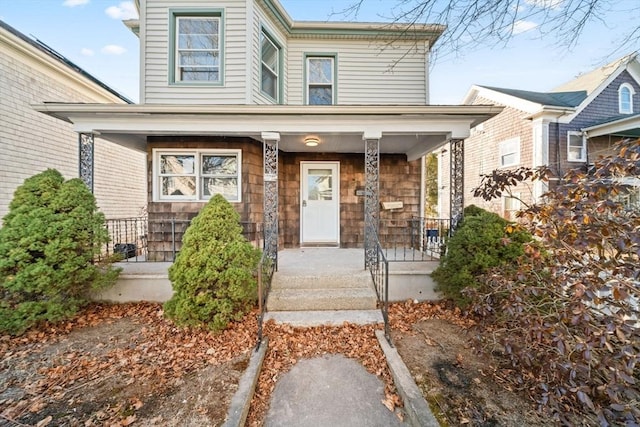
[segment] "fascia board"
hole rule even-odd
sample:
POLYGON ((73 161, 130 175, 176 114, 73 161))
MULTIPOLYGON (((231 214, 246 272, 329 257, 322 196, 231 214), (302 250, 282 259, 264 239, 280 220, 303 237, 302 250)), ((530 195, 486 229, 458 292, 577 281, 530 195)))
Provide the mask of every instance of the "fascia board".
POLYGON ((544 106, 541 104, 529 101, 510 95, 480 86, 476 86, 476 92, 475 97, 480 97, 488 99, 502 105, 517 109, 532 114, 541 110, 544 106))

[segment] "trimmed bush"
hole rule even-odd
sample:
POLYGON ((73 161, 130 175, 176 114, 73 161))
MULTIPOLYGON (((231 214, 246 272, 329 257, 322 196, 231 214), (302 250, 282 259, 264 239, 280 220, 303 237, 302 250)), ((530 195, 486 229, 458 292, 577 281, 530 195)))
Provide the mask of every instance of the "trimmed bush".
POLYGON ((532 237, 528 232, 519 230, 513 227, 507 227, 510 223, 496 214, 484 210, 474 205, 465 208, 464 218, 459 227, 448 241, 446 253, 441 259, 439 267, 431 274, 437 284, 436 290, 443 293, 445 297, 451 299, 460 307, 465 308, 471 301, 461 292, 468 287, 477 288, 481 286, 480 276, 488 272, 491 268, 512 263, 524 253, 523 243, 531 241, 532 237))
POLYGON ((20 334, 40 321, 54 322, 71 317, 88 302, 87 295, 90 290, 101 289, 115 282, 119 271, 108 265, 102 266, 93 264, 102 246, 109 241, 104 224, 104 216, 98 210, 95 198, 80 179, 66 181, 58 171, 49 169, 26 180, 16 191, 0 231, 0 330, 14 334, 20 334))
POLYGON ((230 321, 239 320, 254 306, 257 299, 257 284, 254 272, 260 259, 260 251, 252 246, 243 236, 238 214, 223 196, 215 195, 192 221, 183 238, 183 245, 174 263, 169 270, 169 275, 175 294, 164 306, 165 314, 181 326, 205 327, 214 331, 220 331, 226 328, 230 321))

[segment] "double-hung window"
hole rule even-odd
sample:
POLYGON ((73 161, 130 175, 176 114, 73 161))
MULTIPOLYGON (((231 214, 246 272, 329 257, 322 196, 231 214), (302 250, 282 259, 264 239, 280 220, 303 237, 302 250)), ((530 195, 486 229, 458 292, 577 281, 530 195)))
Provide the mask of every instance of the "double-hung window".
POLYGON ((154 180, 154 199, 161 201, 205 201, 216 194, 222 194, 227 200, 238 203, 241 199, 241 150, 182 150, 178 151, 154 150, 154 163, 156 164, 154 180))
POLYGON ((500 167, 509 167, 518 165, 520 162, 520 138, 516 137, 504 141, 499 144, 499 155, 500 167))
POLYGON ((335 58, 332 56, 309 56, 306 58, 307 80, 307 103, 310 105, 331 105, 335 103, 334 95, 335 91, 335 78, 334 74, 335 68, 335 58))
POLYGON ((172 41, 173 64, 174 65, 172 82, 197 82, 220 83, 222 78, 221 67, 222 52, 221 47, 221 13, 199 14, 194 16, 179 14, 173 14, 173 29, 174 37, 172 41))
POLYGON ((567 134, 567 160, 570 162, 584 162, 587 160, 586 145, 586 140, 583 136, 581 132, 569 131, 567 134))
POLYGON ((281 49, 275 42, 272 37, 263 30, 261 33, 261 92, 268 96, 276 102, 279 102, 280 80, 280 55, 281 49))

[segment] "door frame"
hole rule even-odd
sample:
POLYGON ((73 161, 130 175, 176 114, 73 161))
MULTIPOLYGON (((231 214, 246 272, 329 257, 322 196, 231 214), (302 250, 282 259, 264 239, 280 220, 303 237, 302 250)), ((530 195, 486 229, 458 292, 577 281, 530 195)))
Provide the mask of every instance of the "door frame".
POLYGON ((299 236, 300 246, 321 246, 340 247, 340 232, 341 228, 340 217, 340 207, 341 203, 340 192, 340 161, 300 161, 300 172, 299 179, 300 183, 299 204, 300 208, 299 215, 299 236), (334 190, 336 197, 335 211, 336 227, 336 241, 316 242, 304 242, 303 237, 304 225, 303 220, 304 216, 303 209, 304 211, 303 203, 304 187, 306 184, 304 177, 304 166, 307 165, 322 167, 322 165, 329 165, 336 167, 336 174, 333 185, 334 190))

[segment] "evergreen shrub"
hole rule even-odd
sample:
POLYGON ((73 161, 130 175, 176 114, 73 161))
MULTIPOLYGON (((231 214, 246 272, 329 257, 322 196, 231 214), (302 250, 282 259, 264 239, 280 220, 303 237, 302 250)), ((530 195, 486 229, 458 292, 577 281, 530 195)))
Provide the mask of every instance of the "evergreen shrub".
POLYGON ((108 236, 104 223, 104 216, 98 209, 94 196, 80 179, 65 180, 57 170, 50 169, 27 179, 16 191, 0 231, 0 330, 13 334, 20 334, 40 321, 54 322, 71 317, 88 302, 88 291, 101 289, 115 282, 119 271, 107 264, 98 266, 95 261, 103 245, 108 242, 108 236))
POLYGON ((215 195, 192 221, 183 238, 183 245, 174 263, 169 270, 169 277, 172 283, 174 295, 164 306, 165 314, 178 324, 184 326, 205 327, 214 331, 220 331, 226 328, 229 322, 240 319, 254 306, 257 299, 257 283, 254 273, 260 258, 260 251, 252 246, 243 236, 238 214, 227 200, 221 195, 215 195))
POLYGON ((531 234, 516 227, 509 227, 509 222, 498 215, 482 209, 473 204, 465 208, 463 219, 451 238, 447 242, 446 253, 441 259, 440 266, 431 274, 436 283, 436 290, 442 293, 445 297, 454 301, 458 306, 465 308, 470 302, 469 298, 462 292, 466 287, 477 288, 483 284, 480 277, 494 267, 510 265, 524 252, 524 243, 532 240, 531 234))

